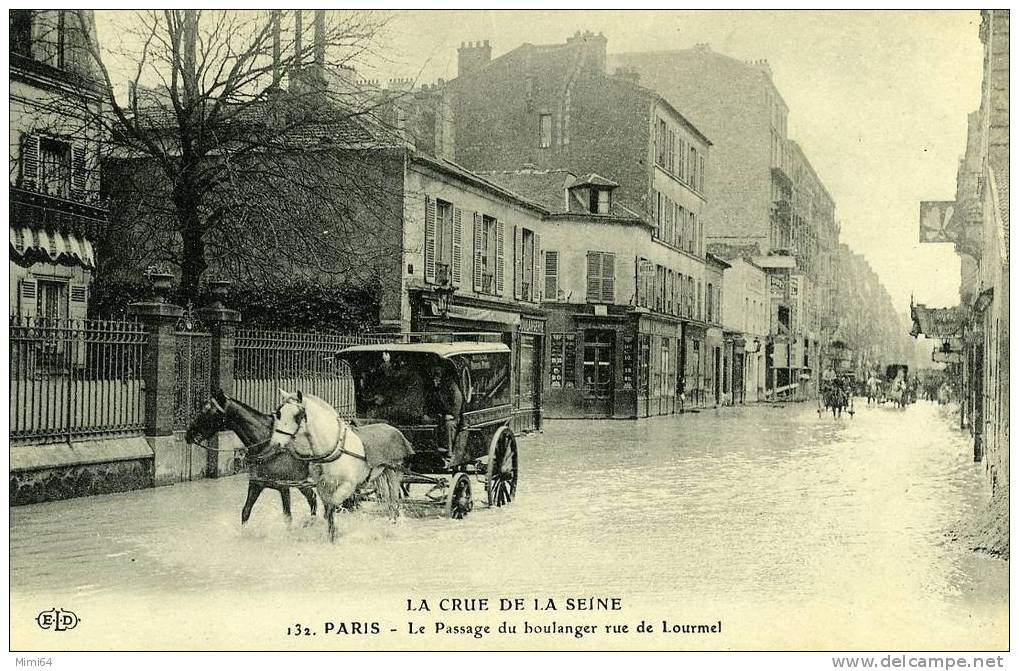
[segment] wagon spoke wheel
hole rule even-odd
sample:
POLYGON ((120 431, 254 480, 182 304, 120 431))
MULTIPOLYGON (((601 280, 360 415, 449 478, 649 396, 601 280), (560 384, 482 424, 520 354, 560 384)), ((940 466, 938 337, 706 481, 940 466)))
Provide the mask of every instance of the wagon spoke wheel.
POLYGON ((445 509, 447 516, 453 519, 463 519, 473 508, 473 500, 469 478, 466 473, 455 473, 447 498, 445 509))
POLYGON ((486 489, 489 506, 500 507, 509 503, 514 499, 517 487, 518 473, 518 456, 516 440, 511 430, 505 427, 494 436, 489 456, 486 474, 486 489))

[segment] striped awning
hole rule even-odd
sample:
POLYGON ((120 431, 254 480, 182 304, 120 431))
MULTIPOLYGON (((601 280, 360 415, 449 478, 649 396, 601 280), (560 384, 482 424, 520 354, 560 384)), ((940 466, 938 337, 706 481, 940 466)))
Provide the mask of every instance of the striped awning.
POLYGON ((39 262, 48 262, 66 265, 80 265, 88 269, 95 269, 95 254, 92 244, 86 239, 75 233, 64 231, 50 231, 11 224, 9 227, 11 259, 24 264, 39 262))

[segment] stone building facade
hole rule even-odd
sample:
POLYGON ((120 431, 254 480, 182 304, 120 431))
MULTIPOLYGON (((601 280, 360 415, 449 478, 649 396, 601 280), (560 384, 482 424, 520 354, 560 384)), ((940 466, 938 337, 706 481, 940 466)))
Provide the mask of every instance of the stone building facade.
POLYGON ((10 205, 10 313, 56 319, 85 319, 90 285, 96 262, 92 241, 108 216, 99 196, 98 156, 104 137, 96 116, 101 108, 96 68, 83 45, 82 30, 92 30, 91 12, 64 10, 12 10, 10 20, 10 123, 9 127, 10 205))
POLYGON ((771 334, 766 360, 766 388, 769 395, 809 393, 813 385, 799 382, 804 375, 817 379, 816 363, 834 330, 831 293, 836 289, 830 269, 838 236, 833 200, 798 146, 788 138, 787 127, 788 107, 773 81, 767 61, 743 62, 712 51, 706 44, 683 50, 613 54, 608 65, 639 73, 642 81, 671 100, 681 102, 684 115, 708 136, 726 139, 713 147, 707 175, 712 195, 705 208, 708 241, 747 249, 768 276, 771 299, 771 334), (800 299, 799 290, 808 285, 812 290, 806 303, 800 299), (799 305, 807 314, 794 314, 799 305))

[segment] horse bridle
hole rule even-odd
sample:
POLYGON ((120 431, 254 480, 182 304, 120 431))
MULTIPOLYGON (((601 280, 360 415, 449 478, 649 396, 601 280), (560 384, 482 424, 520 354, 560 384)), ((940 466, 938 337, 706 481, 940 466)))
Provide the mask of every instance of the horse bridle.
MULTIPOLYGON (((243 451, 245 460, 253 464, 259 464, 266 461, 278 452, 274 449, 267 449, 262 453, 257 456, 250 454, 250 450, 267 445, 271 441, 271 437, 250 445, 243 445, 238 448, 214 448, 203 442, 195 441, 191 443, 209 452, 232 452, 243 451)), ((225 397, 226 404, 220 404, 214 397, 210 397, 209 401, 214 409, 221 415, 226 416, 226 410, 224 405, 229 404, 230 400, 229 397, 225 397)))
MULTIPOLYGON (((335 462, 344 454, 367 462, 367 457, 345 449, 346 439, 350 427, 337 416, 337 422, 339 433, 336 444, 328 454, 321 456, 313 454, 309 456, 303 455, 296 450, 292 444, 307 421, 307 415, 303 404, 288 399, 278 406, 274 414, 279 420, 279 412, 283 405, 290 403, 297 405, 300 409, 295 417, 297 425, 293 432, 288 432, 277 427, 274 420, 273 431, 289 438, 286 446, 295 458, 305 462, 318 464, 335 462)), ((305 432, 314 451, 314 446, 310 433, 305 432)))

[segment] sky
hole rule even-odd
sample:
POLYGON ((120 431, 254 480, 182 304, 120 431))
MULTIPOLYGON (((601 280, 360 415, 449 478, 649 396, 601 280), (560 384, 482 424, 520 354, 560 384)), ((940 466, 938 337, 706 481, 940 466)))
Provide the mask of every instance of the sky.
MULTIPOLYGON (((605 33, 609 52, 682 49, 704 41, 714 50, 742 60, 768 59, 775 83, 789 107, 788 135, 800 144, 836 202, 836 217, 841 221, 841 240, 866 258, 882 280, 900 313, 907 312, 911 296, 928 305, 958 304, 959 261, 950 245, 918 244, 919 201, 953 199, 957 164, 965 146, 967 114, 979 107, 982 61, 978 11, 579 11, 539 11, 392 11, 376 57, 362 69, 371 78, 411 77, 424 84, 456 76, 456 48, 464 41, 490 40, 494 58, 524 43, 560 43, 580 29, 605 33)), ((104 18, 99 12, 99 40, 103 41, 104 18)))

